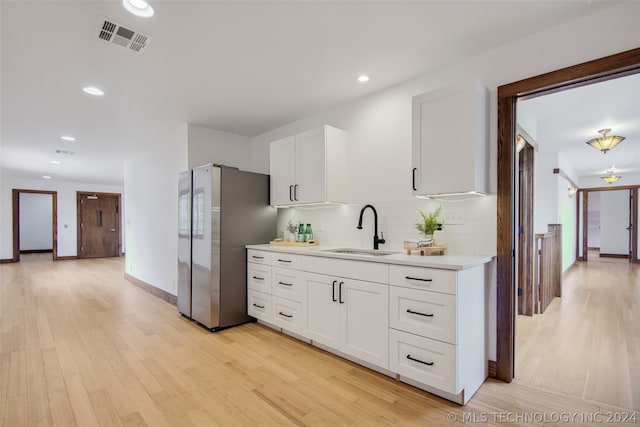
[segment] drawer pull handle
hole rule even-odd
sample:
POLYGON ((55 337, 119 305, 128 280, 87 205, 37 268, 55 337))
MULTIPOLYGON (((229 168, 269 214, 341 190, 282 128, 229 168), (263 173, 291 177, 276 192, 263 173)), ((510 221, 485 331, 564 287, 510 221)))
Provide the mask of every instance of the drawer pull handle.
POLYGON ((257 303, 253 303, 253 306, 261 309, 263 309, 266 307, 256 304, 257 303))
POLYGON ((411 355, 407 355, 406 358, 413 361, 426 365, 430 366, 434 365, 434 362, 427 362, 411 357, 411 355))
POLYGON ((278 259, 279 262, 290 263, 293 261, 289 260, 278 259))
POLYGON ((289 318, 292 318, 293 316, 294 315, 289 315, 282 312, 279 312, 279 315, 289 318))
POLYGON ((253 255, 252 258, 255 259, 264 259, 264 257, 262 256, 257 256, 253 255))
POLYGON ((411 280, 421 281, 430 282, 433 280, 431 279, 418 278, 409 276, 405 276, 406 279, 411 280))
POLYGON ((253 279, 258 280, 264 280, 264 278, 255 276, 253 276, 253 279))
POLYGON ((278 282, 280 285, 289 286, 293 286, 293 284, 292 283, 288 283, 280 281, 278 282))
POLYGON ((432 317, 435 315, 433 314, 428 314, 414 311, 410 309, 407 309, 406 312, 409 313, 426 317, 432 317))

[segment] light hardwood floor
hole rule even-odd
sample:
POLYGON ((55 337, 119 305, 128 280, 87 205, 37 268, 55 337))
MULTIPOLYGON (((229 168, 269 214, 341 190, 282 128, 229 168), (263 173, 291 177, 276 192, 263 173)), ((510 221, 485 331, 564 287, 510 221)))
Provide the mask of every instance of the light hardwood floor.
POLYGON ((258 324, 253 323, 215 333, 208 332, 180 316, 175 307, 123 280, 123 258, 51 262, 48 256, 25 256, 20 264, 0 264, 0 426, 78 425, 223 426, 328 426, 341 425, 364 426, 415 426, 460 425, 466 420, 468 425, 530 425, 532 420, 538 425, 565 425, 559 414, 576 414, 572 425, 586 425, 585 419, 590 417, 600 425, 612 414, 619 417, 635 417, 640 424, 640 414, 626 412, 622 409, 542 390, 528 385, 487 381, 464 408, 299 342, 258 324))
POLYGON ((517 381, 539 386, 570 396, 580 397, 640 411, 640 266, 624 259, 602 258, 589 254, 589 262, 578 262, 570 271, 563 284, 562 297, 554 299, 544 314, 531 317, 517 315, 515 364, 517 381))

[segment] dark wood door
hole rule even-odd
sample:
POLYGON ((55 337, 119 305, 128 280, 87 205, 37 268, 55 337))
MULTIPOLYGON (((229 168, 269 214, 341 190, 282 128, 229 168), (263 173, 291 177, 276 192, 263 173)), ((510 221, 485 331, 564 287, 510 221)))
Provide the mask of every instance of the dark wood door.
POLYGON ((79 245, 78 250, 78 256, 82 258, 107 257, 112 257, 119 256, 119 195, 97 194, 87 194, 79 193, 78 196, 79 245))

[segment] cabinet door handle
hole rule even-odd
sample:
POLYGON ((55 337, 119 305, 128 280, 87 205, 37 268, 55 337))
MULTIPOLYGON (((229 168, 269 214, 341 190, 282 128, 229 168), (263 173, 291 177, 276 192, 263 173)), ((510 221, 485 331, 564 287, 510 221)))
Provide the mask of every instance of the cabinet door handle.
POLYGON ((253 279, 257 280, 261 280, 261 281, 265 279, 262 277, 253 276, 253 279))
POLYGON ((415 191, 417 191, 416 184, 416 174, 417 168, 413 168, 412 171, 412 189, 415 191))
POLYGON ((344 302, 342 298, 342 285, 345 283, 341 281, 340 283, 339 281, 339 302, 340 304, 344 304, 344 302))
POLYGON ((264 259, 264 257, 262 256, 257 256, 253 255, 252 258, 255 259, 264 259))
POLYGON ((279 315, 283 316, 287 318, 292 318, 293 316, 294 315, 289 315, 282 312, 279 312, 279 315))
POLYGON ((289 286, 293 286, 293 284, 292 283, 288 283, 280 281, 278 282, 280 285, 289 286))
POLYGON ((414 311, 410 309, 407 309, 406 312, 409 313, 418 315, 428 317, 432 317, 435 315, 433 314, 427 314, 419 312, 414 311))
POLYGON ((261 309, 263 309, 266 307, 256 304, 257 303, 253 303, 253 306, 261 309))
POLYGON ((290 185, 290 193, 289 191, 290 197, 290 201, 294 201, 293 196, 293 185, 290 185))
POLYGON ((290 263, 292 262, 291 260, 279 259, 277 261, 286 263, 290 263))
POLYGON ((294 191, 293 193, 293 197, 294 201, 298 201, 297 196, 298 183, 297 185, 296 183, 293 187, 294 191))
POLYGON ((405 276, 406 279, 410 280, 423 281, 428 282, 430 282, 434 279, 430 279, 418 278, 409 276, 405 276))
POLYGON ((335 279, 332 284, 332 300, 333 302, 337 302, 336 293, 336 285, 337 281, 335 279))
POLYGON ((406 358, 413 361, 426 365, 430 366, 434 365, 434 362, 427 362, 411 357, 411 355, 407 355, 406 358))

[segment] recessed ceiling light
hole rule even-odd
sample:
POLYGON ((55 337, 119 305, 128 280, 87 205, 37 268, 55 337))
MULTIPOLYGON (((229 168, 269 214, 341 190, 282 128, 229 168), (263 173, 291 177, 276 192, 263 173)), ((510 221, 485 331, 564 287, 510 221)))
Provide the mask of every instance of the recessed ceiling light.
POLYGON ((123 0, 122 3, 126 10, 133 14, 137 16, 146 18, 150 17, 154 15, 154 10, 146 1, 142 0, 123 0))
POLYGON ((52 160, 50 160, 49 163, 56 165, 60 165, 61 163, 60 161, 52 160))
POLYGON ((364 75, 364 74, 357 77, 357 81, 361 83, 367 82, 371 79, 370 78, 368 75, 364 75))
POLYGON ((64 135, 59 138, 66 141, 68 141, 72 142, 76 140, 76 138, 72 136, 64 135))
POLYGON ((52 177, 50 175, 44 174, 46 175, 42 175, 42 178, 47 179, 51 179, 52 177))
POLYGON ((96 96, 100 96, 104 95, 104 92, 100 89, 92 86, 88 86, 83 88, 83 91, 88 94, 96 96))

